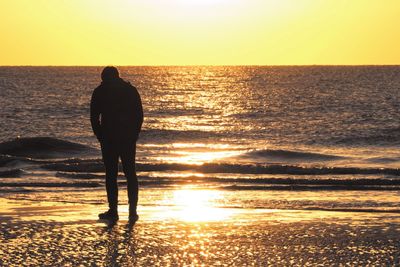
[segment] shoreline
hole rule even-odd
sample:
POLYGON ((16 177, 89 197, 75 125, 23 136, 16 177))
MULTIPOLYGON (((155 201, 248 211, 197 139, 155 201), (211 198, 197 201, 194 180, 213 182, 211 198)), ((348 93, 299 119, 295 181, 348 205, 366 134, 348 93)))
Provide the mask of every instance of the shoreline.
POLYGON ((130 265, 134 266, 161 265, 220 265, 241 266, 251 263, 258 265, 313 265, 317 264, 330 265, 348 264, 355 265, 393 265, 400 264, 400 215, 361 213, 310 211, 237 209, 217 208, 214 212, 220 215, 228 211, 227 216, 195 221, 178 216, 180 211, 173 207, 139 206, 140 220, 133 226, 126 221, 126 205, 120 207, 120 221, 113 225, 97 220, 97 213, 103 210, 104 205, 82 204, 69 204, 43 201, 11 200, 0 197, 0 221, 1 265, 7 266, 34 265, 50 265, 54 266, 73 265, 130 265))

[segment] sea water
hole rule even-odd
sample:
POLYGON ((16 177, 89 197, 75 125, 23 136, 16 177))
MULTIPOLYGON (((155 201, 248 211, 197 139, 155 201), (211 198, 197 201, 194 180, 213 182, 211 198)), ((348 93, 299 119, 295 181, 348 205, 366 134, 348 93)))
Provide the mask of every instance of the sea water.
MULTIPOLYGON (((139 206, 182 205, 195 199, 216 207, 259 209, 353 211, 381 212, 400 211, 400 66, 264 66, 172 67, 120 67, 121 76, 138 88, 142 98, 145 119, 137 148, 137 168, 141 192, 139 206)), ((104 171, 98 144, 91 130, 89 115, 89 105, 92 91, 100 82, 101 67, 0 67, 0 195, 7 198, 101 204, 106 203, 104 184, 104 171)), ((119 179, 121 202, 126 202, 125 183, 122 172, 119 179)))

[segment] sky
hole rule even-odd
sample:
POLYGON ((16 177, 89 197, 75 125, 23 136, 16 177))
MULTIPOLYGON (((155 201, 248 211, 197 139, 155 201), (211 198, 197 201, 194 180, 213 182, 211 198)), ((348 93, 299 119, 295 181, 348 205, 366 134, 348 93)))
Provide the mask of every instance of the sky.
POLYGON ((111 0, 0 0, 0 65, 181 65, 366 65, 400 64, 400 0, 111 0))

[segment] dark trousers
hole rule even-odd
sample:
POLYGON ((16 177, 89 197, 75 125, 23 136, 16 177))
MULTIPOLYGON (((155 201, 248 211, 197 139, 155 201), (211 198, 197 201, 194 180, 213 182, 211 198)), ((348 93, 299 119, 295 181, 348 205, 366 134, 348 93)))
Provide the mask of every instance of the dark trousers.
POLYGON ((128 196, 130 207, 130 212, 136 212, 136 209, 138 201, 138 182, 135 167, 136 142, 122 142, 102 141, 101 144, 102 156, 106 171, 106 188, 108 201, 110 209, 117 210, 118 202, 118 187, 117 182, 119 157, 121 160, 124 174, 127 180, 128 196))

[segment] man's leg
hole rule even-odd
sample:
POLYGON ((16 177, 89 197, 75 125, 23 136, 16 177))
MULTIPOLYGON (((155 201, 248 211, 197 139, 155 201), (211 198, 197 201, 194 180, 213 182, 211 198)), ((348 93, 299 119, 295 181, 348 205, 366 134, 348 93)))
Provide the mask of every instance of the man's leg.
POLYGON ((114 211, 117 212, 118 200, 118 187, 117 183, 118 169, 118 158, 119 158, 117 150, 115 146, 107 142, 103 142, 101 146, 102 152, 103 161, 105 166, 106 172, 106 187, 107 195, 110 211, 114 211))
POLYGON ((126 177, 128 186, 128 192, 129 206, 130 204, 129 211, 130 215, 129 215, 131 219, 135 219, 137 217, 137 213, 136 208, 137 210, 138 196, 138 183, 135 166, 136 143, 134 141, 133 144, 128 144, 123 146, 121 150, 121 159, 124 173, 126 177))

